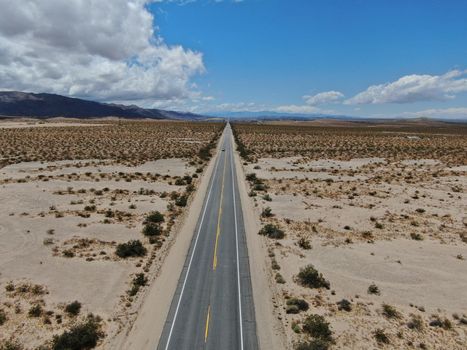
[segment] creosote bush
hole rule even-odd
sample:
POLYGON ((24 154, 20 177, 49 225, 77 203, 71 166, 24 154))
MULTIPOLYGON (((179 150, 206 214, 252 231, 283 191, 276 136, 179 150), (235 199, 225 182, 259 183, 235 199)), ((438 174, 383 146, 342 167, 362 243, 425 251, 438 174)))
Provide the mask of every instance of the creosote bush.
POLYGON ((159 212, 160 211, 156 211, 151 213, 149 213, 144 222, 145 224, 150 223, 159 223, 164 222, 164 215, 159 212))
POLYGON ((75 301, 70 303, 65 306, 65 312, 71 316, 76 316, 80 313, 81 309, 81 303, 77 301, 75 301))
POLYGON ((132 282, 132 287, 128 292, 129 295, 132 296, 136 295, 141 287, 145 286, 147 284, 148 280, 144 273, 138 273, 134 278, 132 282))
POLYGON ((291 298, 287 300, 286 305, 287 303, 286 312, 289 313, 298 313, 301 311, 307 311, 309 308, 309 304, 305 300, 296 298, 291 298))
POLYGON ((301 342, 296 345, 294 349, 297 350, 325 350, 329 349, 330 345, 330 343, 331 342, 320 339, 312 339, 312 340, 305 342, 301 342))
POLYGON ((100 318, 90 314, 85 322, 76 325, 71 328, 60 335, 56 335, 53 339, 52 344, 52 350, 87 350, 96 347, 97 343, 104 335, 101 329, 101 322, 100 318))
POLYGON ((384 330, 380 329, 376 329, 374 332, 374 336, 377 342, 381 344, 389 344, 390 342, 390 341, 389 337, 385 334, 384 330))
POLYGON ((378 286, 374 283, 373 283, 368 287, 368 291, 367 289, 368 294, 380 295, 380 291, 378 286))
POLYGON ((147 252, 146 248, 145 248, 139 240, 133 240, 126 243, 118 244, 116 250, 116 255, 122 258, 133 257, 138 257, 145 256, 147 252))
POLYGON ((5 311, 2 309, 0 309, 0 326, 1 326, 7 321, 7 317, 5 311))
POLYGON ((42 315, 43 311, 41 305, 37 304, 31 307, 28 312, 29 317, 40 317, 42 315))
POLYGON ((343 299, 336 303, 338 306, 338 310, 343 310, 349 312, 352 310, 352 306, 351 302, 346 299, 343 299))
POLYGON ((330 289, 330 283, 324 278, 322 274, 318 272, 312 264, 310 264, 305 267, 301 269, 297 276, 298 282, 302 285, 311 288, 323 288, 330 289))
POLYGON ((262 235, 266 236, 270 238, 277 239, 281 239, 285 237, 285 234, 283 230, 272 224, 266 224, 259 232, 259 234, 262 235))
POLYGON ((23 350, 24 348, 22 345, 15 341, 7 340, 6 340, 0 343, 0 350, 23 350))
POLYGON ((143 232, 142 230, 143 235, 147 236, 148 237, 158 236, 162 234, 162 227, 157 223, 147 223, 143 228, 143 232))
POLYGON ((382 307, 382 312, 385 317, 390 318, 400 318, 400 313, 392 306, 388 304, 383 304, 382 307))
POLYGON ((323 316, 315 314, 311 314, 305 319, 303 323, 303 331, 308 334, 314 338, 324 340, 322 341, 332 342, 332 332, 330 328, 328 323, 323 316))

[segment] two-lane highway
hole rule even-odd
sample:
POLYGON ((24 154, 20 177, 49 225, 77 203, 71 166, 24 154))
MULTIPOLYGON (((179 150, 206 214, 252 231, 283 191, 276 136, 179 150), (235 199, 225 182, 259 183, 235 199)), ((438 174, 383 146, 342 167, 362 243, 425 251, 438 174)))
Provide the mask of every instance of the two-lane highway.
POLYGON ((205 349, 228 350, 258 349, 254 308, 246 239, 240 200, 238 190, 233 152, 234 152, 231 127, 227 124, 221 146, 221 150, 216 157, 215 167, 194 236, 186 260, 157 349, 162 350, 174 349, 179 350, 205 349))

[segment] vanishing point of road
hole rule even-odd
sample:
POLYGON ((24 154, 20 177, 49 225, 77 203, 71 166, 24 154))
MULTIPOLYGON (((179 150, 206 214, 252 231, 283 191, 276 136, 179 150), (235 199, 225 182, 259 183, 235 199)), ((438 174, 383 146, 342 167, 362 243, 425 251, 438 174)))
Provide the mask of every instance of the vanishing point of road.
POLYGON ((220 146, 221 150, 216 156, 214 169, 200 216, 182 272, 171 305, 157 349, 162 350, 191 350, 195 349, 236 350, 258 350, 258 344, 246 238, 235 166, 231 127, 228 123, 220 146))

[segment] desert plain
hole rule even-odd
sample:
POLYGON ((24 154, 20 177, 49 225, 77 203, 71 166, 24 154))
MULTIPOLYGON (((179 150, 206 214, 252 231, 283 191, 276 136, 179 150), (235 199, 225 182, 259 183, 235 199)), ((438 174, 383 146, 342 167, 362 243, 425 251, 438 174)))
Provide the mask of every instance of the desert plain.
POLYGON ((266 261, 268 278, 275 318, 280 324, 277 329, 284 339, 283 347, 301 349, 367 349, 378 348, 465 349, 467 342, 467 252, 467 127, 460 125, 412 122, 370 124, 322 120, 314 122, 287 123, 283 122, 234 124, 234 131, 242 161, 251 206, 255 208, 256 224, 260 249, 266 261))
POLYGON ((223 127, 222 123, 199 123, 144 121, 136 122, 105 120, 87 122, 55 120, 45 122, 17 121, 0 123, 0 349, 62 349, 67 347, 73 334, 78 337, 91 334, 102 348, 131 321, 139 307, 145 289, 155 276, 173 240, 201 176, 223 127))

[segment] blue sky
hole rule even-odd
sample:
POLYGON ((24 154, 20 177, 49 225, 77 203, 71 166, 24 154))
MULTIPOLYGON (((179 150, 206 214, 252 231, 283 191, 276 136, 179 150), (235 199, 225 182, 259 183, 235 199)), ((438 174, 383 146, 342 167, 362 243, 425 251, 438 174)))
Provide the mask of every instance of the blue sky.
POLYGON ((467 0, 101 0, 34 0, 22 1, 0 0, 0 90, 13 90, 54 93, 93 100, 202 113, 273 111, 279 113, 338 114, 372 117, 420 117, 467 118, 467 0))
POLYGON ((168 44, 179 44, 186 48, 202 53, 206 71, 193 79, 202 95, 209 96, 201 103, 189 104, 190 108, 204 110, 267 110, 315 112, 321 111, 357 115, 385 116, 404 115, 430 110, 454 110, 464 113, 467 109, 467 1, 437 0, 386 1, 378 0, 271 0, 217 1, 200 0, 188 2, 170 1, 152 3, 147 7, 153 14, 158 33, 168 44), (385 98, 362 96, 358 101, 349 99, 375 85, 395 83, 406 75, 412 78, 378 90, 385 98), (326 100, 327 95, 321 95, 323 103, 307 103, 304 97, 331 91, 344 95, 331 101, 326 100), (390 97, 405 89, 408 96, 390 97), (459 71, 453 78, 445 77, 451 71, 459 71))

